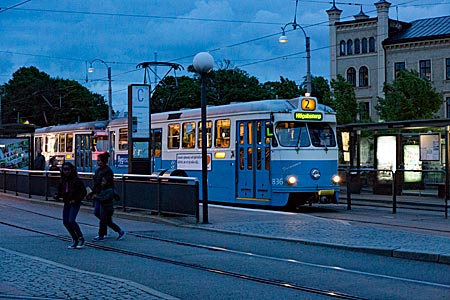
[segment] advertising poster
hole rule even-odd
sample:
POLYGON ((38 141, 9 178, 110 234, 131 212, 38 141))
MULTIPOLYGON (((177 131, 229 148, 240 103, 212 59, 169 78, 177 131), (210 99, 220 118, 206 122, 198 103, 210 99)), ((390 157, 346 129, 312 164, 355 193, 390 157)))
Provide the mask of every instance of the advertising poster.
POLYGON ((393 176, 392 172, 396 167, 396 136, 379 136, 377 139, 377 151, 376 155, 377 163, 377 169, 384 170, 390 170, 385 172, 381 171, 377 173, 378 179, 380 181, 393 181, 393 176))
MULTIPOLYGON (((409 170, 422 170, 422 164, 420 160, 420 149, 419 145, 404 145, 404 169, 409 170)), ((404 182, 420 182, 422 179, 422 172, 406 172, 405 170, 404 177, 404 182)))
POLYGON ((441 134, 438 133, 434 134, 421 134, 420 137, 420 160, 423 161, 439 161, 440 159, 440 135, 441 134))
POLYGON ((2 138, 0 139, 0 168, 21 169, 29 169, 30 164, 29 149, 29 139, 2 138))

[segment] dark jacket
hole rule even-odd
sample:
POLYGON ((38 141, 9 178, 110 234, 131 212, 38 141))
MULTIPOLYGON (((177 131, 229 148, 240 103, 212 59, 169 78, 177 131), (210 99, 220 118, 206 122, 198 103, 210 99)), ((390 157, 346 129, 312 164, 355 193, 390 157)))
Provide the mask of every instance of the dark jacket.
POLYGON ((99 193, 104 189, 110 188, 114 188, 114 174, 110 167, 107 165, 97 169, 95 172, 93 179, 94 184, 92 189, 94 194, 98 194, 99 193), (107 183, 103 188, 102 185, 102 179, 106 177, 107 183))
POLYGON ((34 170, 44 170, 45 168, 45 158, 42 154, 38 154, 35 159, 34 164, 34 170))
POLYGON ((70 176, 70 177, 62 179, 58 187, 58 192, 57 197, 63 199, 64 204, 76 204, 80 205, 87 193, 84 183, 77 177, 70 176))
POLYGON ((101 203, 102 207, 107 210, 112 210, 114 209, 113 205, 113 201, 115 196, 115 193, 113 188, 106 188, 108 189, 104 189, 99 193, 94 196, 93 201, 97 201, 101 203))

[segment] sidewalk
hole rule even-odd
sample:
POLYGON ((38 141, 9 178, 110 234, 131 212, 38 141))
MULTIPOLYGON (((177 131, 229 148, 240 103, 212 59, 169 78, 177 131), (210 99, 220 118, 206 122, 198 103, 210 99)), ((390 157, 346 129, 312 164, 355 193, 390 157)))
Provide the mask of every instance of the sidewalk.
POLYGON ((343 204, 337 209, 331 212, 323 212, 320 216, 309 214, 285 213, 254 210, 249 211, 227 207, 211 206, 209 216, 210 224, 189 225, 198 228, 227 232, 235 234, 258 236, 266 238, 290 240, 307 244, 369 252, 381 255, 441 263, 450 264, 450 220, 437 213, 402 211, 393 215, 389 210, 354 208, 348 212, 343 204), (395 228, 386 226, 396 226, 395 228))

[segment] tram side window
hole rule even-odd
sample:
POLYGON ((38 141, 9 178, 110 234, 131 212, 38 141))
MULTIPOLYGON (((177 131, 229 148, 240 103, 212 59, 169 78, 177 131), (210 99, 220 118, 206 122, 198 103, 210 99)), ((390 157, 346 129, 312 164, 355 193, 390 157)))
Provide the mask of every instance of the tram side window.
POLYGON ((119 139, 118 150, 128 150, 128 128, 120 128, 119 131, 119 139))
POLYGON ((311 123, 309 124, 308 125, 309 133, 311 137, 311 141, 314 147, 334 147, 336 146, 336 142, 333 130, 332 129, 328 124, 320 123, 311 123))
POLYGON ((183 133, 182 134, 182 148, 186 149, 194 148, 195 146, 195 139, 196 133, 195 122, 184 122, 182 126, 183 133))
POLYGON ((229 148, 230 146, 230 120, 228 119, 224 119, 222 120, 217 120, 215 123, 215 147, 220 148, 229 148))
POLYGON ((167 140, 168 149, 178 149, 180 144, 180 124, 176 123, 178 124, 169 124, 168 127, 168 142, 167 140))
POLYGON ((162 136, 161 130, 162 129, 157 129, 159 130, 152 130, 152 138, 154 138, 154 149, 152 149, 153 153, 151 154, 155 157, 161 157, 162 136))
POLYGON ((56 138, 53 149, 55 150, 52 152, 58 152, 59 141, 60 137, 61 136, 57 135, 56 138))
POLYGON ((65 142, 65 134, 61 134, 60 136, 59 134, 59 152, 64 152, 66 151, 65 142))
POLYGON ((281 122, 277 124, 275 132, 281 146, 290 147, 296 147, 298 146, 303 147, 307 147, 310 145, 308 133, 306 128, 306 124, 301 122, 281 122))
MULTIPOLYGON (((207 148, 211 148, 212 142, 212 136, 211 132, 212 128, 212 121, 207 121, 206 123, 207 131, 206 129, 207 139, 207 148)), ((201 122, 199 122, 198 125, 199 130, 198 133, 198 147, 201 148, 202 146, 202 129, 201 122)))
POLYGON ((72 134, 67 134, 66 141, 66 151, 68 152, 72 152, 73 150, 73 134, 71 133, 72 134))
POLYGON ((244 144, 244 138, 245 128, 243 123, 240 123, 239 126, 239 144, 244 144))

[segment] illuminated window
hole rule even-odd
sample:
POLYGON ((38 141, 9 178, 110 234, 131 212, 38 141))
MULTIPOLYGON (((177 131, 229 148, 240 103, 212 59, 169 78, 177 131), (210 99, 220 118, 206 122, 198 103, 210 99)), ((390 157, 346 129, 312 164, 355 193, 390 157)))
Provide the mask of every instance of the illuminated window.
POLYGON ((183 123, 182 130, 183 128, 182 137, 182 148, 188 149, 190 148, 194 148, 195 146, 195 137, 196 133, 195 122, 185 122, 187 123, 183 123))
POLYGON ((178 149, 180 145, 180 124, 176 123, 178 124, 169 124, 168 127, 168 142, 167 140, 168 149, 178 149))
MULTIPOLYGON (((212 137, 211 133, 212 125, 212 121, 207 121, 206 123, 207 131, 206 129, 207 141, 207 148, 211 148, 212 142, 212 137)), ((198 134, 198 147, 201 148, 202 146, 202 127, 201 122, 198 122, 198 129, 199 127, 198 134)))
POLYGON ((121 150, 128 150, 128 128, 122 128, 120 129, 119 130, 119 142, 118 149, 121 150))
POLYGON ((215 147, 220 148, 229 148, 230 146, 230 121, 229 119, 225 119, 223 120, 217 120, 215 123, 215 147))

